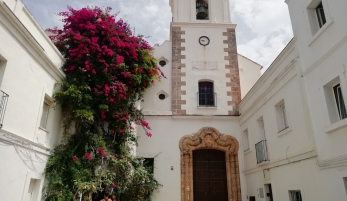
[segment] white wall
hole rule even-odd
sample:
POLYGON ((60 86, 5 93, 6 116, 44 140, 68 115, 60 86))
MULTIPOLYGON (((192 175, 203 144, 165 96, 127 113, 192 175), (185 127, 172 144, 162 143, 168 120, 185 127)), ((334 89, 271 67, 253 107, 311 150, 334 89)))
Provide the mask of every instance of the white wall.
POLYGON ((319 168, 315 163, 316 151, 311 119, 308 112, 307 99, 304 87, 304 81, 300 73, 301 63, 298 57, 298 51, 295 46, 296 43, 293 39, 249 92, 241 102, 240 107, 241 115, 240 119, 241 131, 248 130, 250 149, 244 153, 244 168, 242 171, 245 175, 247 183, 247 196, 256 196, 257 200, 266 201, 266 195, 264 199, 259 198, 259 188, 264 188, 264 184, 271 183, 274 200, 289 200, 288 190, 301 190, 304 200, 318 200, 319 194, 314 192, 324 187, 317 185, 309 185, 310 181, 314 181, 319 173, 319 168), (255 144, 262 140, 260 128, 257 121, 261 116, 264 120, 265 134, 269 161, 257 165, 255 144), (284 119, 276 114, 279 102, 285 104, 289 127, 283 130, 279 123, 284 119))
POLYGON ((238 54, 238 59, 239 71, 240 79, 241 95, 241 99, 243 98, 254 85, 257 82, 261 75, 261 71, 262 66, 254 62, 242 55, 238 54))
POLYGON ((143 100, 140 105, 146 113, 154 112, 164 114, 172 114, 171 109, 171 104, 172 96, 171 98, 172 90, 172 86, 171 88, 172 82, 171 76, 172 62, 172 41, 166 41, 161 45, 155 45, 153 55, 160 63, 160 60, 166 60, 166 64, 163 68, 158 64, 158 65, 161 70, 164 74, 166 78, 162 78, 161 81, 155 81, 154 85, 145 92, 143 100), (159 100, 159 94, 165 94, 166 98, 163 100, 159 100))
MULTIPOLYGON (((181 174, 179 140, 185 135, 190 135, 195 133, 203 127, 213 127, 223 134, 234 136, 240 143, 240 135, 239 137, 240 129, 236 117, 195 117, 153 116, 146 116, 146 119, 153 130, 150 132, 154 135, 150 138, 146 136, 142 128, 138 128, 139 144, 136 155, 144 157, 155 157, 154 168, 154 176, 162 186, 153 196, 153 200, 158 200, 158 201, 170 199, 171 200, 180 200, 181 194, 181 174), (173 166, 173 170, 171 170, 171 166, 173 166)), ((241 174, 241 185, 244 185, 244 179, 241 174)), ((239 154, 240 159, 238 160, 242 161, 242 155, 239 154)))
POLYGON ((27 200, 28 189, 31 179, 39 179, 39 183, 36 186, 36 196, 40 197, 44 178, 42 174, 49 154, 48 149, 52 148, 59 143, 60 136, 61 116, 61 111, 59 106, 52 104, 49 112, 48 121, 46 129, 39 128, 43 106, 45 98, 51 101, 54 89, 54 84, 62 79, 63 75, 58 68, 63 62, 62 57, 39 28, 36 23, 24 7, 21 1, 6 0, 6 5, 0 0, 0 79, 0 88, 9 95, 2 129, 0 131, 0 160, 4 162, 0 169, 0 187, 4 193, 0 193, 0 200, 27 200))
POLYGON ((226 83, 231 80, 225 76, 230 70, 225 68, 225 65, 230 64, 223 58, 228 55, 223 48, 227 48, 227 44, 223 44, 223 40, 227 40, 227 36, 223 36, 223 32, 227 32, 226 28, 220 27, 200 27, 191 25, 191 27, 186 26, 181 29, 186 32, 182 37, 186 42, 181 44, 186 49, 181 53, 186 56, 181 62, 186 64, 186 68, 182 68, 182 72, 186 72, 186 76, 181 78, 181 80, 186 82, 186 85, 181 88, 186 91, 186 95, 182 95, 182 99, 186 101, 186 105, 182 105, 182 109, 186 110, 186 114, 198 114, 221 115, 227 115, 229 110, 232 111, 232 106, 228 106, 228 101, 232 101, 231 97, 227 95, 226 91, 230 91, 230 87, 227 87, 226 83), (217 95, 217 108, 198 108, 198 98, 197 94, 198 90, 198 84, 200 80, 212 81, 214 85, 214 91, 217 95), (193 69, 193 62, 217 62, 217 69, 213 70, 197 70, 193 69), (210 44, 206 46, 199 45, 199 38, 202 36, 207 36, 210 40, 210 44))
POLYGON ((347 99, 346 69, 347 61, 346 57, 347 47, 347 28, 345 25, 347 15, 343 8, 347 6, 347 1, 331 1, 323 0, 324 13, 326 13, 327 23, 315 33, 313 34, 305 29, 310 23, 305 16, 310 9, 305 9, 310 2, 308 1, 292 1, 288 2, 289 9, 294 31, 298 41, 297 45, 300 50, 302 61, 302 73, 304 77, 310 110, 310 113, 313 118, 313 126, 316 138, 317 148, 319 159, 323 161, 347 155, 347 148, 343 142, 347 141, 346 130, 347 120, 343 120, 336 122, 332 122, 329 115, 328 106, 332 110, 336 110, 335 116, 337 113, 336 105, 329 106, 324 91, 324 86, 334 79, 339 77, 343 94, 345 98, 345 104, 347 99), (304 21, 300 17, 299 12, 303 12, 303 16, 304 21))
POLYGON ((326 54, 329 54, 329 50, 336 48, 342 41, 346 41, 347 26, 345 26, 346 16, 345 8, 347 7, 347 1, 342 1, 322 0, 327 23, 319 30, 314 10, 312 8, 319 4, 319 0, 287 0, 289 10, 294 34, 298 41, 297 45, 301 56, 303 71, 311 70, 317 66, 317 61, 325 60, 326 54), (311 32, 311 26, 316 26, 317 32, 311 32), (310 12, 313 12, 312 23, 309 19, 310 12))

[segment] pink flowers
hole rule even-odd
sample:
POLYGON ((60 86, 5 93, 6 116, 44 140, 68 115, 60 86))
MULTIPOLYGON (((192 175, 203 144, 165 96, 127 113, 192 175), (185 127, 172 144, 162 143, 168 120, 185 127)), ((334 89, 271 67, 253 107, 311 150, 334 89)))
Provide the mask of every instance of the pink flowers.
POLYGON ((151 129, 149 126, 148 122, 147 122, 143 120, 140 122, 142 126, 148 129, 151 129))
POLYGON ((118 156, 117 154, 114 154, 113 158, 115 159, 113 160, 117 160, 118 156))
POLYGON ((152 137, 152 134, 151 133, 147 131, 146 134, 148 137, 152 137))
POLYGON ((117 65, 121 64, 124 60, 124 57, 119 55, 118 55, 116 59, 116 65, 117 65))
POLYGON ((79 34, 81 33, 77 33, 74 37, 75 40, 81 40, 82 38, 83 37, 79 34))
POLYGON ((85 156, 85 158, 89 161, 93 160, 92 159, 92 158, 90 153, 86 153, 85 156))
POLYGON ((104 151, 104 148, 103 147, 99 147, 98 151, 99 155, 100 153, 103 158, 107 157, 107 155, 104 151))
POLYGON ((78 159, 75 155, 72 159, 72 160, 75 164, 78 160, 78 159))
POLYGON ((109 88, 108 84, 105 85, 105 90, 108 91, 110 91, 110 86, 109 88))
POLYGON ((100 111, 101 120, 102 119, 106 119, 106 116, 105 111, 100 111))
POLYGON ((77 67, 73 66, 69 66, 71 67, 69 67, 65 68, 65 71, 69 72, 67 71, 72 71, 77 67))
POLYGON ((100 154, 104 153, 104 148, 103 147, 99 147, 98 150, 99 155, 100 154))
POLYGON ((117 187, 116 183, 113 183, 111 184, 113 188, 116 188, 117 187))

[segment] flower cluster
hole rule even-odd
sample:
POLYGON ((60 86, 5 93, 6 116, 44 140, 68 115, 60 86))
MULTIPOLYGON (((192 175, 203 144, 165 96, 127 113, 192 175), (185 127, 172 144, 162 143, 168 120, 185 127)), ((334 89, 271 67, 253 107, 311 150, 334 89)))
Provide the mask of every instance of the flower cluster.
POLYGON ((85 156, 85 158, 89 161, 93 160, 92 159, 92 157, 90 153, 86 153, 85 156))
POLYGON ((104 148, 103 147, 99 147, 98 152, 102 157, 106 157, 108 155, 104 152, 104 148))
MULTIPOLYGON (((142 37, 133 35, 130 25, 110 14, 111 8, 102 9, 98 7, 88 7, 77 10, 69 7, 68 11, 58 13, 63 19, 64 25, 62 29, 50 29, 50 37, 65 59, 62 69, 67 77, 60 83, 60 89, 54 93, 55 101, 62 106, 63 116, 64 137, 65 142, 55 150, 46 168, 47 176, 53 182, 48 188, 48 196, 52 196, 52 200, 58 200, 56 192, 63 192, 58 195, 65 197, 59 200, 74 200, 71 196, 76 194, 77 186, 73 181, 77 181, 82 185, 86 186, 85 191, 96 193, 94 188, 89 187, 105 185, 114 188, 119 187, 114 191, 123 197, 136 195, 140 190, 129 188, 129 192, 121 191, 127 185, 137 185, 132 182, 134 169, 131 164, 139 164, 126 157, 131 151, 130 144, 136 144, 137 138, 134 133, 133 123, 144 127, 146 136, 151 137, 149 124, 145 121, 142 112, 136 107, 136 103, 141 100, 144 91, 154 84, 154 79, 159 80, 164 76, 158 67, 157 63, 152 54, 152 48, 142 37), (97 158, 103 158, 102 163, 107 160, 108 168, 115 167, 118 176, 111 181, 101 180, 95 176, 95 167, 99 167, 100 160, 93 160, 97 158), (93 181, 103 182, 103 185, 95 185, 93 181), (88 150, 95 150, 95 147, 99 147, 95 154, 88 150), (64 161, 66 155, 68 155, 68 161, 64 161)), ((158 185, 150 175, 141 168, 138 177, 139 181, 151 178, 152 186, 136 186, 146 193, 140 200, 146 200, 158 185)), ((114 174, 107 170, 99 174, 114 174)), ((103 175, 99 177, 110 178, 103 175)), ((101 191, 106 189, 97 189, 101 191)))
MULTIPOLYGON (((127 23, 120 19, 116 21, 116 16, 110 14, 111 8, 106 8, 105 12, 100 7, 84 8, 77 10, 69 7, 68 11, 59 13, 63 18, 64 25, 63 29, 50 29, 50 37, 66 59, 63 69, 66 75, 67 81, 75 85, 85 85, 84 90, 79 91, 85 96, 98 98, 100 105, 107 105, 101 108, 97 105, 93 108, 99 108, 98 111, 92 111, 94 120, 101 120, 104 124, 107 122, 116 122, 109 125, 109 129, 112 134, 116 133, 121 134, 128 130, 129 126, 119 126, 124 124, 124 122, 129 120, 127 116, 119 117, 123 114, 119 114, 119 106, 126 105, 130 102, 134 102, 136 98, 141 97, 139 94, 145 90, 153 84, 153 79, 158 79, 165 77, 156 64, 156 61, 151 54, 152 47, 141 37, 133 35, 127 23)), ((75 110, 80 110, 85 113, 86 108, 82 108, 80 103, 76 102, 77 107, 71 106, 75 110)), ((147 132, 150 128, 148 124, 141 123, 147 132)), ((127 115, 136 116, 132 108, 127 115)), ((84 97, 83 104, 90 104, 84 97)), ((56 99, 64 99, 57 94, 56 99)), ((81 111, 73 111, 78 114, 81 111)))
POLYGON ((78 159, 75 155, 72 159, 72 160, 74 163, 78 161, 78 159))

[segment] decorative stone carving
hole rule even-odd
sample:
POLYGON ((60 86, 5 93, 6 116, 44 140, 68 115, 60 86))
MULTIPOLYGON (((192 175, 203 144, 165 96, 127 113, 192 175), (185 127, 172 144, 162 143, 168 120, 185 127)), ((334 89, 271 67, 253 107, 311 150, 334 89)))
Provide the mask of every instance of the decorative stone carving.
POLYGON ((192 70, 205 71, 214 71, 218 70, 218 62, 216 61, 192 61, 192 70))
POLYGON ((181 154, 181 201, 194 201, 193 188, 193 168, 192 164, 193 158, 193 151, 200 149, 214 149, 224 151, 226 155, 226 166, 228 193, 228 201, 241 201, 241 194, 240 181, 238 161, 238 153, 239 145, 237 139, 231 136, 225 135, 220 133, 217 129, 210 127, 203 127, 196 133, 192 135, 187 135, 182 137, 179 143, 181 154))

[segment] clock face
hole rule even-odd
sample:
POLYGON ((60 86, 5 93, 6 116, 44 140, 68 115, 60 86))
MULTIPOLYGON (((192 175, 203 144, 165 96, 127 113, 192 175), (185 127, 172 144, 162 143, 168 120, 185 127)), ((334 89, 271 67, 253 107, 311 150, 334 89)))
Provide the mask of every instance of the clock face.
POLYGON ((210 39, 209 38, 205 36, 201 36, 199 39, 200 46, 201 45, 206 46, 210 43, 210 39))

